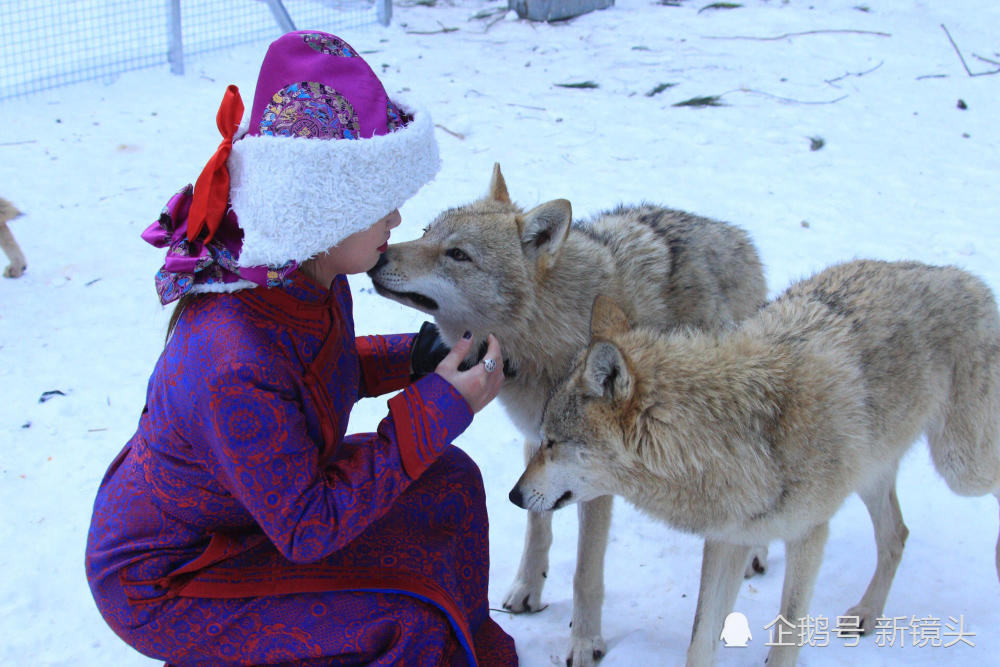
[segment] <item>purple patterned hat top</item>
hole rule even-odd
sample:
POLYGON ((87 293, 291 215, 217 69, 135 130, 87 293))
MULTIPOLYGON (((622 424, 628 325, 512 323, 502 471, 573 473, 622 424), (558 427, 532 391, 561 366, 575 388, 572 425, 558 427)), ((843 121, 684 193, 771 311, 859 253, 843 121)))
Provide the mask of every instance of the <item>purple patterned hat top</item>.
POLYGON ((328 139, 356 139, 388 134, 410 120, 392 103, 377 76, 352 47, 336 36, 314 31, 298 31, 284 35, 272 43, 262 64, 251 112, 247 136, 265 135, 328 139))

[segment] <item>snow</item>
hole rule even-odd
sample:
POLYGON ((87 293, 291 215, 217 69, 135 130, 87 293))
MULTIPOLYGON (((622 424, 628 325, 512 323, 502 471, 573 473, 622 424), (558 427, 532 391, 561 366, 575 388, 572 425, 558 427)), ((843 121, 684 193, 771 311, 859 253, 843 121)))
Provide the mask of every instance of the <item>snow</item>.
MULTIPOLYGON (((501 2, 439 0, 436 6, 396 4, 392 26, 341 32, 369 61, 393 96, 405 95, 427 106, 438 124, 443 167, 436 180, 405 205, 396 241, 414 237, 439 211, 485 194, 493 162, 501 162, 512 197, 524 207, 564 196, 583 217, 623 202, 650 201, 733 222, 748 230, 761 253, 772 293, 834 262, 861 256, 964 266, 1000 292, 1000 145, 995 114, 1000 75, 969 76, 955 47, 975 74, 997 69, 1000 4, 969 0, 829 0, 822 2, 744 0, 738 8, 701 10, 709 0, 670 6, 646 0, 619 0, 614 7, 554 25, 523 22, 501 2), (672 106, 699 96, 721 96, 722 107, 672 106), (559 87, 589 80, 596 88, 559 87)), ((170 311, 159 306, 152 283, 163 254, 138 238, 172 193, 194 179, 219 141, 213 117, 227 83, 237 83, 249 100, 266 43, 255 43, 189 60, 185 77, 170 75, 167 65, 1 102, 5 125, 0 135, 0 193, 28 214, 10 224, 29 261, 21 279, 0 281, 0 572, 0 665, 154 665, 116 638, 96 612, 83 573, 83 552, 93 498, 105 468, 134 430, 170 311)), ((801 650, 800 665, 1000 664, 1000 588, 993 563, 999 515, 995 498, 957 498, 936 474, 921 441, 903 461, 897 491, 911 534, 885 610, 905 635, 862 638, 858 646, 832 635, 801 650)), ((682 663, 698 590, 700 541, 652 520, 617 499, 607 560, 603 631, 609 648, 603 667, 682 663)), ((506 496, 520 472, 521 441, 499 403, 488 406, 459 441, 484 470, 491 521, 491 605, 499 608, 520 560, 525 515, 506 496)), ((557 512, 544 611, 519 617, 495 610, 494 617, 515 638, 524 667, 561 664, 568 646, 576 533, 575 510, 557 512)), ((835 517, 810 611, 831 624, 859 599, 875 565, 872 529, 863 505, 853 496, 835 517)), ((778 613, 784 558, 781 545, 772 546, 769 573, 743 583, 735 608, 748 616, 753 637, 747 648, 719 648, 720 665, 764 664, 769 625, 778 613)), ((366 276, 352 277, 359 332, 413 331, 424 317, 373 294, 366 276)), ((385 411, 384 399, 363 401, 352 416, 352 431, 370 431, 385 411)))

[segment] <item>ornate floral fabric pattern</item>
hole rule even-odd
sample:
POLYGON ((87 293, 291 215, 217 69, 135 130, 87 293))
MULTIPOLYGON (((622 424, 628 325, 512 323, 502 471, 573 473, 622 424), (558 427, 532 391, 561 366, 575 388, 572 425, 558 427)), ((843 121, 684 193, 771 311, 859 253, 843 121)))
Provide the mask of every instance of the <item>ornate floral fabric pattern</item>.
POLYGON ((260 135, 329 139, 358 139, 360 135, 360 125, 354 108, 346 98, 335 90, 321 83, 304 81, 292 84, 275 93, 262 115, 259 127, 260 135))
POLYGON ((394 409, 373 433, 345 436, 351 406, 371 389, 405 384, 411 334, 358 344, 354 334, 349 286, 341 275, 328 293, 293 273, 285 288, 204 295, 190 303, 155 368, 138 430, 109 469, 98 492, 87 546, 86 571, 98 607, 113 630, 140 652, 175 666, 376 664, 381 665, 516 665, 513 643, 489 617, 487 604, 488 536, 482 481, 474 462, 449 443, 472 419, 465 401, 437 375, 425 376, 402 393, 441 407, 439 413, 412 415, 394 409), (406 469, 397 429, 424 434, 419 453, 429 464, 417 478, 406 469), (370 380, 384 371, 397 380, 381 385, 370 380))
POLYGON ((330 34, 320 33, 310 33, 302 35, 305 43, 318 52, 336 56, 349 57, 359 57, 352 47, 340 38, 330 34))
POLYGON ((237 260, 241 249, 243 233, 238 226, 235 213, 229 209, 211 241, 204 243, 202 235, 195 242, 187 239, 187 225, 194 187, 189 184, 174 195, 165 206, 158 220, 142 232, 142 238, 155 247, 167 249, 164 264, 156 274, 154 280, 161 303, 165 305, 192 291, 215 291, 214 287, 245 282, 249 288, 257 285, 269 287, 283 286, 290 274, 299 267, 294 260, 275 267, 260 266, 240 267, 237 260))
POLYGON ((390 100, 388 100, 387 107, 387 125, 390 133, 410 123, 413 120, 411 116, 403 112, 390 100))

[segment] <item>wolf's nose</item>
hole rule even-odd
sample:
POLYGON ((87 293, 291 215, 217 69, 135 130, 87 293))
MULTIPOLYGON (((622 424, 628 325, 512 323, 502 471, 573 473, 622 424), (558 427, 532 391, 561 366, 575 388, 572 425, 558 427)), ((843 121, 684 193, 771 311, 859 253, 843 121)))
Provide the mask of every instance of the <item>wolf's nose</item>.
POLYGON ((372 275, 376 272, 380 270, 388 261, 386 258, 385 253, 380 254, 377 262, 374 267, 368 270, 368 275, 372 275))
POLYGON ((523 502, 524 500, 523 495, 516 485, 509 493, 509 498, 512 503, 519 507, 524 508, 523 502))

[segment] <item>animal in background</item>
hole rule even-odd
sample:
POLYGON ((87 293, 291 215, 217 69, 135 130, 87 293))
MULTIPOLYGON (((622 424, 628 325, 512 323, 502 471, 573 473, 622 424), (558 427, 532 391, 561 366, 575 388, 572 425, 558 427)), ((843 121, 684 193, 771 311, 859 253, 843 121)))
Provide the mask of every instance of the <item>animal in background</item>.
POLYGON ((4 277, 13 278, 20 277, 26 269, 26 259, 21 249, 6 223, 22 215, 20 211, 9 201, 0 196, 0 244, 10 263, 3 271, 4 277))

